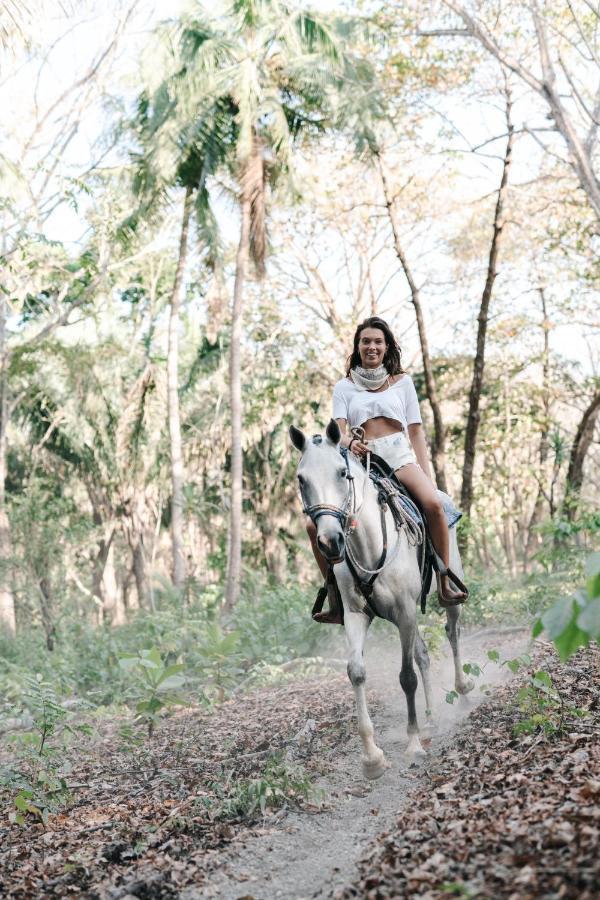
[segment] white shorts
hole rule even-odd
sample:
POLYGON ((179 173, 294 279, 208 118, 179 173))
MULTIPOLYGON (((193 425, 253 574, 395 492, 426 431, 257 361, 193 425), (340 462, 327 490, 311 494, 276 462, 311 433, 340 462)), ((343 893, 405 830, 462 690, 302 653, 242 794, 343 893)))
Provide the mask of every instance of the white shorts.
POLYGON ((395 470, 396 470, 408 464, 416 464, 416 457, 404 432, 397 432, 395 433, 366 442, 369 449, 374 453, 380 456, 395 470))

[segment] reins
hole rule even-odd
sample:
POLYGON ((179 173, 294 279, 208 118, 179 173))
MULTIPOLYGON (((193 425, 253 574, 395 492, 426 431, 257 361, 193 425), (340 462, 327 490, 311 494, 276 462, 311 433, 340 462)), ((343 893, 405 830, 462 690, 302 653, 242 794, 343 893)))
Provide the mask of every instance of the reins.
MULTIPOLYGON (((307 505, 300 485, 300 492, 303 503, 303 512, 310 517, 315 525, 321 516, 330 515, 339 521, 344 533, 344 558, 357 587, 365 599, 367 613, 373 618, 376 614, 370 606, 368 601, 372 595, 376 578, 394 562, 400 550, 401 540, 400 531, 404 523, 407 527, 409 542, 418 540, 414 525, 407 514, 403 514, 401 523, 394 517, 397 535, 396 544, 388 558, 388 541, 386 517, 386 508, 389 504, 385 491, 379 489, 378 494, 383 544, 382 550, 375 569, 368 569, 359 562, 351 551, 348 538, 358 524, 358 516, 364 503, 364 492, 360 508, 356 509, 356 489, 350 467, 349 450, 341 447, 340 451, 345 461, 348 489, 343 505, 339 507, 332 504, 317 504, 307 505), (358 571, 364 575, 369 576, 365 580, 358 571)), ((367 453, 366 480, 370 480, 370 453, 367 453)))

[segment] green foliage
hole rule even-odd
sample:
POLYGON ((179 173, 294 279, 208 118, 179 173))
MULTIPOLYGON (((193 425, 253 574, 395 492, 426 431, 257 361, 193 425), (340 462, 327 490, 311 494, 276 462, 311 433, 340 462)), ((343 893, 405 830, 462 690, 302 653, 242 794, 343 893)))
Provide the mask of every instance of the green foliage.
POLYGON ((32 730, 18 736, 12 741, 16 751, 14 763, 11 767, 0 772, 0 786, 10 791, 13 796, 15 810, 11 815, 11 821, 19 825, 24 825, 29 817, 35 817, 45 824, 50 814, 68 803, 70 794, 66 779, 70 765, 64 754, 66 736, 77 733, 87 735, 92 732, 89 724, 69 722, 73 714, 66 708, 53 687, 39 675, 25 677, 24 705, 31 717, 32 730))
POLYGON ((600 636, 600 552, 590 555, 586 563, 586 582, 585 589, 581 589, 569 596, 562 597, 537 620, 533 629, 533 636, 537 637, 544 631, 554 643, 563 663, 580 648, 587 646, 591 640, 597 640, 600 636))
POLYGON ((274 755, 267 761, 263 774, 258 778, 227 781, 213 785, 219 799, 218 807, 213 811, 216 819, 247 819, 259 812, 264 816, 268 810, 272 810, 288 805, 295 805, 319 796, 302 767, 291 763, 279 753, 274 755))
POLYGON ((139 650, 137 654, 127 654, 119 658, 119 665, 131 678, 132 683, 127 695, 135 701, 135 710, 137 719, 145 724, 151 737, 159 717, 160 712, 176 704, 183 702, 179 691, 183 686, 185 681, 181 674, 185 667, 181 664, 165 665, 160 652, 157 648, 139 650))
POLYGON ((564 717, 564 704, 561 696, 553 684, 551 677, 548 672, 541 670, 528 677, 526 684, 519 689, 517 696, 517 701, 519 709, 524 718, 514 726, 513 731, 514 735, 525 734, 541 731, 548 735, 561 731, 564 717))

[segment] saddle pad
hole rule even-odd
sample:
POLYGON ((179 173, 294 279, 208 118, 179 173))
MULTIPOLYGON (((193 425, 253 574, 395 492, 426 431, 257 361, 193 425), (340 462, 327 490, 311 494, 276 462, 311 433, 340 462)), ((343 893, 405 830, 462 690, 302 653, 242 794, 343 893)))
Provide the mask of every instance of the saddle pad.
MULTIPOLYGON (((398 482, 392 469, 383 459, 375 454, 371 454, 371 468, 373 473, 392 479, 394 483, 398 484, 400 489, 400 497, 404 507, 413 520, 415 519, 415 512, 413 504, 404 502, 405 498, 405 494, 417 505, 408 491, 405 486, 398 482)), ((452 528, 459 521, 463 513, 459 511, 450 497, 445 492, 438 490, 438 494, 442 504, 449 528, 452 528)), ((422 517, 419 510, 419 517, 418 522, 422 522, 422 517)))

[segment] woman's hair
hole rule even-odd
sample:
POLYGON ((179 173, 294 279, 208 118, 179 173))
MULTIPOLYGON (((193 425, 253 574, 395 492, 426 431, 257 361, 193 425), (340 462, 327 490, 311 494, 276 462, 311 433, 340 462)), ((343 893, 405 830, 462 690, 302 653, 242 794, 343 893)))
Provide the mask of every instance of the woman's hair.
POLYGON ((375 328, 381 330, 384 334, 386 345, 386 351, 384 356, 383 363, 390 375, 400 374, 404 371, 401 365, 401 350, 395 339, 395 338, 386 321, 376 316, 373 316, 366 319, 358 325, 354 335, 352 352, 347 361, 347 369, 346 374, 349 378, 351 369, 362 364, 358 347, 361 333, 366 328, 375 328))

